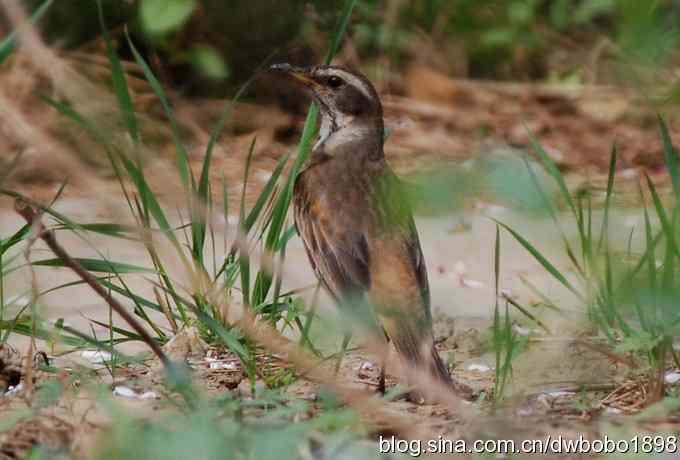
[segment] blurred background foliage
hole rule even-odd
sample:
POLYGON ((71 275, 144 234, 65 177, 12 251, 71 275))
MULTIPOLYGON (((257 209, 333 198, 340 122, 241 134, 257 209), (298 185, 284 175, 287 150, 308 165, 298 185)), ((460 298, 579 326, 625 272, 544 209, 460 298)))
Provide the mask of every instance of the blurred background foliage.
MULTIPOLYGON (((372 59, 389 58, 390 65, 403 66, 415 60, 459 77, 510 80, 545 80, 555 82, 587 82, 635 84, 656 82, 660 76, 674 88, 676 77, 673 64, 678 62, 678 25, 680 21, 680 0, 366 0, 358 3, 349 32, 349 43, 363 65, 372 59)), ((276 49, 280 58, 300 63, 319 62, 326 47, 327 32, 332 29, 341 2, 337 0, 302 1, 252 0, 245 2, 227 2, 215 0, 104 0, 106 21, 115 32, 127 24, 136 41, 144 44, 144 50, 168 82, 187 93, 203 96, 221 94, 248 79, 260 63, 276 49)), ((61 0, 55 2, 41 26, 51 42, 70 49, 84 47, 94 42, 100 33, 95 1, 61 0)), ((26 0, 27 6, 33 11, 43 0, 26 0)))

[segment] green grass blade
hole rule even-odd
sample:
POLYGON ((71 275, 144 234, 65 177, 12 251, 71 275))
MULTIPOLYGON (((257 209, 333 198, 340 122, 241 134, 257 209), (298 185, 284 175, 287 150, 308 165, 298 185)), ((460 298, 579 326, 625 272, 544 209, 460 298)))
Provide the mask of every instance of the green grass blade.
POLYGON ((331 45, 328 50, 324 62, 329 65, 333 58, 338 52, 342 38, 344 35, 353 10, 357 2, 356 0, 346 0, 344 3, 332 40, 331 45))
MULTIPOLYGON (((9 57, 16 47, 18 34, 17 30, 14 30, 5 38, 0 43, 0 65, 9 57)), ((35 10, 35 11, 30 17, 28 21, 29 24, 34 24, 44 15, 52 4, 54 0, 47 0, 35 10)), ((18 27, 23 27, 26 25, 21 25, 18 27)))
POLYGON ((495 242, 494 251, 494 280, 496 300, 497 301, 500 292, 499 289, 500 267, 500 229, 498 223, 496 226, 495 242))
MULTIPOLYGON (((644 214, 646 247, 649 254, 647 258, 648 262, 647 267, 650 291, 652 296, 652 308, 656 307, 657 287, 657 281, 656 276, 657 272, 655 252, 653 249, 654 248, 653 235, 648 211, 644 199, 642 190, 640 186, 639 192, 643 206, 644 214)), ((640 317, 641 321, 644 321, 644 315, 640 312, 640 317)))
POLYGON ((170 124, 172 135, 176 150, 176 162, 181 181, 187 192, 191 192, 194 188, 194 179, 190 168, 188 153, 181 139, 180 128, 171 106, 160 83, 147 63, 135 47, 129 35, 126 34, 128 43, 135 59, 142 70, 148 82, 156 95, 159 99, 163 107, 170 124))
POLYGON ((616 173, 616 168, 618 153, 617 145, 614 143, 610 156, 606 194, 605 199, 603 220, 597 247, 597 251, 599 252, 603 244, 607 238, 611 200, 613 193, 614 182, 616 173))
MULTIPOLYGON (((131 264, 98 259, 84 258, 73 258, 73 260, 80 264, 85 269, 91 272, 102 273, 110 273, 114 274, 127 273, 156 273, 156 271, 151 269, 131 264)), ((62 259, 54 258, 52 259, 46 259, 32 262, 32 265, 50 267, 67 267, 62 259)))
POLYGON ((250 354, 246 348, 241 343, 236 335, 213 318, 201 311, 195 310, 198 320, 206 326, 217 336, 222 340, 225 345, 239 356, 243 362, 248 363, 251 359, 250 354))
MULTIPOLYGON (((271 250, 276 247, 277 242, 281 234, 292 195, 293 186, 298 173, 302 165, 306 160, 311 150, 311 144, 316 131, 316 122, 318 114, 318 108, 313 104, 309 111, 303 128, 303 132, 298 151, 298 155, 294 163, 285 188, 274 206, 270 228, 266 242, 266 247, 271 250)), ((340 47, 341 40, 344 35, 353 10, 356 4, 356 0, 345 0, 331 44, 325 58, 325 64, 330 63, 340 47)))
POLYGON ((646 182, 650 191, 655 209, 656 212, 662 227, 663 233, 667 241, 667 243, 674 253, 679 255, 677 247, 675 243, 675 238, 673 226, 666 212, 660 199, 655 186, 647 174, 645 173, 646 182))
POLYGON ((275 186, 291 154, 288 153, 281 157, 267 182, 264 187, 255 204, 249 213, 244 224, 246 230, 249 232, 259 217, 264 207, 270 199, 275 186))
POLYGON ((54 230, 66 230, 70 231, 75 230, 82 230, 93 233, 99 234, 110 237, 130 240, 133 241, 139 241, 139 238, 135 234, 137 229, 133 226, 121 224, 117 224, 108 222, 92 223, 83 224, 79 223, 74 225, 64 222, 53 227, 54 230))
POLYGON ((503 223, 497 221, 495 222, 504 228, 529 252, 556 280, 570 291, 576 295, 579 299, 584 300, 582 294, 576 289, 573 286, 555 266, 548 261, 539 251, 524 238, 511 228, 503 223))
POLYGON ((106 46, 107 54, 111 67, 111 75, 114 91, 117 97, 123 120, 132 139, 135 144, 139 143, 139 131, 134 107, 121 62, 114 48, 110 34, 105 22, 101 0, 97 0, 98 13, 101 30, 106 46))
POLYGON ((544 149, 529 129, 525 123, 525 130, 527 131, 532 147, 538 155, 546 169, 556 182, 563 197, 574 215, 576 216, 577 214, 576 208, 567 187, 562 174, 557 166, 544 149))
MULTIPOLYGON (((144 175, 142 170, 138 168, 131 160, 121 154, 120 159, 128 175, 135 185, 140 198, 144 205, 144 209, 149 211, 160 228, 160 229, 175 246, 179 248, 179 243, 167 218, 157 198, 149 186, 144 175)), ((140 210, 143 215, 146 211, 140 210)))
POLYGON ((89 321, 106 329, 110 331, 123 336, 131 340, 136 341, 143 341, 142 337, 135 333, 134 332, 105 323, 89 318, 88 319, 89 321))
POLYGON ((660 116, 658 117, 664 150, 664 157, 667 169, 671 178, 674 194, 675 192, 676 202, 680 204, 680 174, 678 170, 678 162, 677 153, 674 147, 666 124, 663 118, 660 116))
POLYGON ((25 239, 29 234, 31 229, 30 225, 26 224, 8 238, 0 241, 0 256, 4 254, 8 250, 15 245, 19 243, 25 239))

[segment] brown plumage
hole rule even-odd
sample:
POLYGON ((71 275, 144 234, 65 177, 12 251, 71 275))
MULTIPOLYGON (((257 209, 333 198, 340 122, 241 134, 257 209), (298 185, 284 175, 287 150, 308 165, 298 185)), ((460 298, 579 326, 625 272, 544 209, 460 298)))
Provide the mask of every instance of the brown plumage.
MULTIPOLYGON (((359 311, 364 321, 372 322, 375 317, 401 356, 409 365, 429 370, 432 376, 450 387, 454 383, 435 348, 431 322, 429 287, 426 268, 411 211, 399 181, 384 158, 383 147, 383 120, 380 100, 372 85, 361 75, 338 66, 324 66, 302 69, 283 64, 273 68, 290 76, 311 90, 321 112, 320 138, 313 150, 310 159, 296 180, 293 199, 296 226, 316 275, 334 299, 343 307, 358 309, 370 304, 374 312, 359 311)), ((381 335, 380 329, 371 324, 367 327, 381 335)))

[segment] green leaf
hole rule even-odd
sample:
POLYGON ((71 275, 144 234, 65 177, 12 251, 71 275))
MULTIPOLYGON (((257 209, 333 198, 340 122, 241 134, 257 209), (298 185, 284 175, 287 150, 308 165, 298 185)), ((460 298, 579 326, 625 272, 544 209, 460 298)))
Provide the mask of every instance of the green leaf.
MULTIPOLYGON (((154 269, 151 269, 135 265, 98 259, 82 258, 73 258, 77 262, 87 270, 91 272, 110 273, 115 273, 119 274, 124 273, 155 273, 154 269)), ((33 262, 32 265, 54 267, 65 267, 63 259, 53 258, 33 262)))
POLYGON ((551 3, 550 10, 550 16, 552 23, 557 29, 561 29, 565 28, 568 24, 570 19, 571 13, 571 0, 556 0, 551 3))
POLYGON ((205 45, 197 45, 191 50, 190 59, 193 66, 205 77, 215 80, 225 80, 229 75, 229 70, 222 56, 212 47, 205 45))
POLYGON ((509 45, 515 41, 516 33, 515 29, 507 27, 497 28, 488 31, 482 34, 481 39, 482 44, 488 47, 504 47, 509 45))
POLYGON ((189 18, 197 6, 196 0, 142 0, 140 11, 140 17, 144 28, 150 35, 162 35, 172 31, 182 26, 189 18))
POLYGON ((524 0, 514 0, 508 7, 508 16, 511 22, 515 24, 526 24, 532 21, 535 15, 535 2, 524 0))

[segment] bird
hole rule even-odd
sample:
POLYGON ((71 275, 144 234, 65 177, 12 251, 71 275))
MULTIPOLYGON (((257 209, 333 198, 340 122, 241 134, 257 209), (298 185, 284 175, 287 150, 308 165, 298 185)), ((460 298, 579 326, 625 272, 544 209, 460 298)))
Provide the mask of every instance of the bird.
MULTIPOLYGON (((386 160, 384 152, 384 124, 381 100, 373 85, 363 74, 343 66, 331 65, 300 67, 283 63, 273 65, 270 70, 286 77, 304 88, 318 105, 320 117, 318 139, 312 148, 311 154, 295 179, 292 202, 295 225, 315 274, 342 311, 350 313, 378 336, 390 340, 407 367, 425 370, 438 382, 468 396, 468 388, 454 381, 435 347, 430 306, 430 292, 426 265, 408 198, 401 182, 386 160)), ((345 331, 340 360, 351 338, 351 331, 345 331)), ((416 386, 421 379, 407 376, 409 386, 416 386)), ((384 391, 384 361, 381 367, 380 388, 384 391)), ((413 391, 422 402, 424 392, 417 389, 413 391)))

